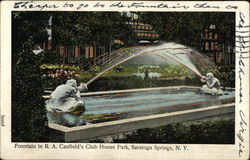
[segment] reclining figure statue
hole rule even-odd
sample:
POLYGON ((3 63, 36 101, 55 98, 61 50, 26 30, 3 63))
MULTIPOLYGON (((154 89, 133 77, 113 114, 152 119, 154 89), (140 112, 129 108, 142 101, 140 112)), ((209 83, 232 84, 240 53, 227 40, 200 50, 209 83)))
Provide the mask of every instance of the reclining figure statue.
POLYGON ((85 111, 85 102, 80 99, 80 92, 87 90, 87 86, 85 83, 81 83, 80 86, 77 86, 76 80, 72 79, 68 80, 67 80, 66 84, 63 84, 57 87, 54 92, 50 95, 50 99, 47 104, 46 107, 48 111, 53 112, 71 112, 80 113, 85 111))
POLYGON ((215 95, 222 95, 223 93, 223 92, 220 88, 220 83, 218 79, 214 77, 212 73, 207 73, 205 77, 204 75, 201 79, 202 82, 205 83, 207 83, 201 88, 201 92, 204 93, 215 95))

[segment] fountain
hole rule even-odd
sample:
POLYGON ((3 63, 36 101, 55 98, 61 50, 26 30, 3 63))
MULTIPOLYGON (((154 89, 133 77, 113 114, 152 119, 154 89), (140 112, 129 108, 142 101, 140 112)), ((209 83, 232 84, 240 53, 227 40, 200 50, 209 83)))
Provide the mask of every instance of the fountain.
POLYGON ((186 46, 174 43, 159 43, 161 44, 150 46, 140 46, 127 48, 123 48, 115 51, 110 54, 106 54, 96 58, 95 65, 91 66, 90 70, 95 67, 98 66, 101 68, 99 73, 94 77, 89 80, 86 84, 88 85, 94 81, 105 73, 109 71, 113 68, 118 65, 126 62, 131 59, 135 58, 142 55, 150 55, 155 60, 157 56, 162 60, 166 61, 172 60, 184 66, 191 71, 201 78, 204 73, 213 72, 216 76, 220 78, 221 76, 215 64, 206 56, 186 46))
POLYGON ((64 85, 59 86, 51 95, 51 99, 47 101, 47 105, 48 115, 50 122, 72 127, 87 124, 97 123, 145 116, 192 109, 225 104, 234 102, 234 91, 225 91, 225 95, 220 89, 220 81, 212 75, 221 76, 215 65, 207 57, 192 49, 182 45, 174 43, 164 43, 153 46, 142 46, 125 48, 115 51, 110 55, 103 55, 97 58, 97 62, 90 69, 97 66, 100 67, 100 72, 94 77, 90 79, 87 83, 77 87, 75 80, 70 80, 64 85), (170 61, 173 63, 181 64, 196 75, 200 77, 202 82, 206 83, 202 88, 198 87, 182 86, 138 89, 87 93, 81 94, 84 98, 80 97, 80 90, 87 90, 87 85, 90 85, 93 81, 119 64, 124 64, 136 59, 143 61, 139 56, 144 56, 144 62, 148 59, 148 63, 154 62, 154 64, 163 64, 170 61), (214 95, 222 95, 220 96, 212 96, 214 95), (199 92, 205 93, 207 94, 202 94, 199 92), (205 75, 206 72, 206 77, 201 75, 205 75), (74 95, 68 95, 69 93, 74 95))

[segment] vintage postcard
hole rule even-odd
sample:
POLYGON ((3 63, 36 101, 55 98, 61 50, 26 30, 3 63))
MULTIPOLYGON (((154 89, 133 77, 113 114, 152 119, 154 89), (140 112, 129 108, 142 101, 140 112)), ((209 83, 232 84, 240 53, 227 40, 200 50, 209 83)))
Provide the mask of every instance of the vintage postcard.
POLYGON ((138 159, 249 159, 249 20, 249 2, 244 1, 108 1, 1 1, 1 8, 1 140, 1 159, 138 159))

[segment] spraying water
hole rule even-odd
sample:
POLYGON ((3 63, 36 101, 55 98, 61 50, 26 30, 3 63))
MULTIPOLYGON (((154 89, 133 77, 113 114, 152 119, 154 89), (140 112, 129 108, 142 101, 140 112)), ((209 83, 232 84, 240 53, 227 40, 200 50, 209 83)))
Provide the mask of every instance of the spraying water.
POLYGON ((97 66, 101 68, 98 74, 87 82, 86 84, 88 85, 105 73, 118 65, 124 63, 129 60, 138 56, 143 55, 149 55, 153 57, 160 57, 161 61, 163 60, 167 61, 172 60, 184 66, 195 74, 200 77, 207 72, 213 72, 216 76, 221 77, 219 72, 215 64, 206 56, 186 46, 179 44, 171 42, 169 43, 162 43, 157 45, 145 46, 140 46, 125 48, 118 50, 114 51, 110 54, 105 54, 99 57, 97 57, 97 60, 95 64, 90 68, 93 68, 97 66))

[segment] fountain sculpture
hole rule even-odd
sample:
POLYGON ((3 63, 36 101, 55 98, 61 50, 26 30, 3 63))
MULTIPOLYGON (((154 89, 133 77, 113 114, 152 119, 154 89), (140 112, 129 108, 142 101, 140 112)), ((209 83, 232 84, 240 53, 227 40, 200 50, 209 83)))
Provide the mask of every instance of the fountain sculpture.
POLYGON ((85 111, 85 103, 84 101, 80 99, 80 92, 87 90, 87 86, 85 83, 81 83, 80 86, 77 86, 76 80, 72 79, 68 80, 67 80, 66 84, 63 84, 57 87, 53 93, 51 94, 50 99, 47 104, 46 106, 48 111, 51 112, 65 112, 63 113, 71 112, 80 113, 84 111, 85 111))
POLYGON ((214 77, 212 73, 207 73, 205 77, 204 75, 201 79, 202 82, 205 83, 207 83, 201 88, 201 92, 204 93, 215 95, 222 95, 223 93, 223 92, 220 88, 220 83, 218 79, 214 77))

